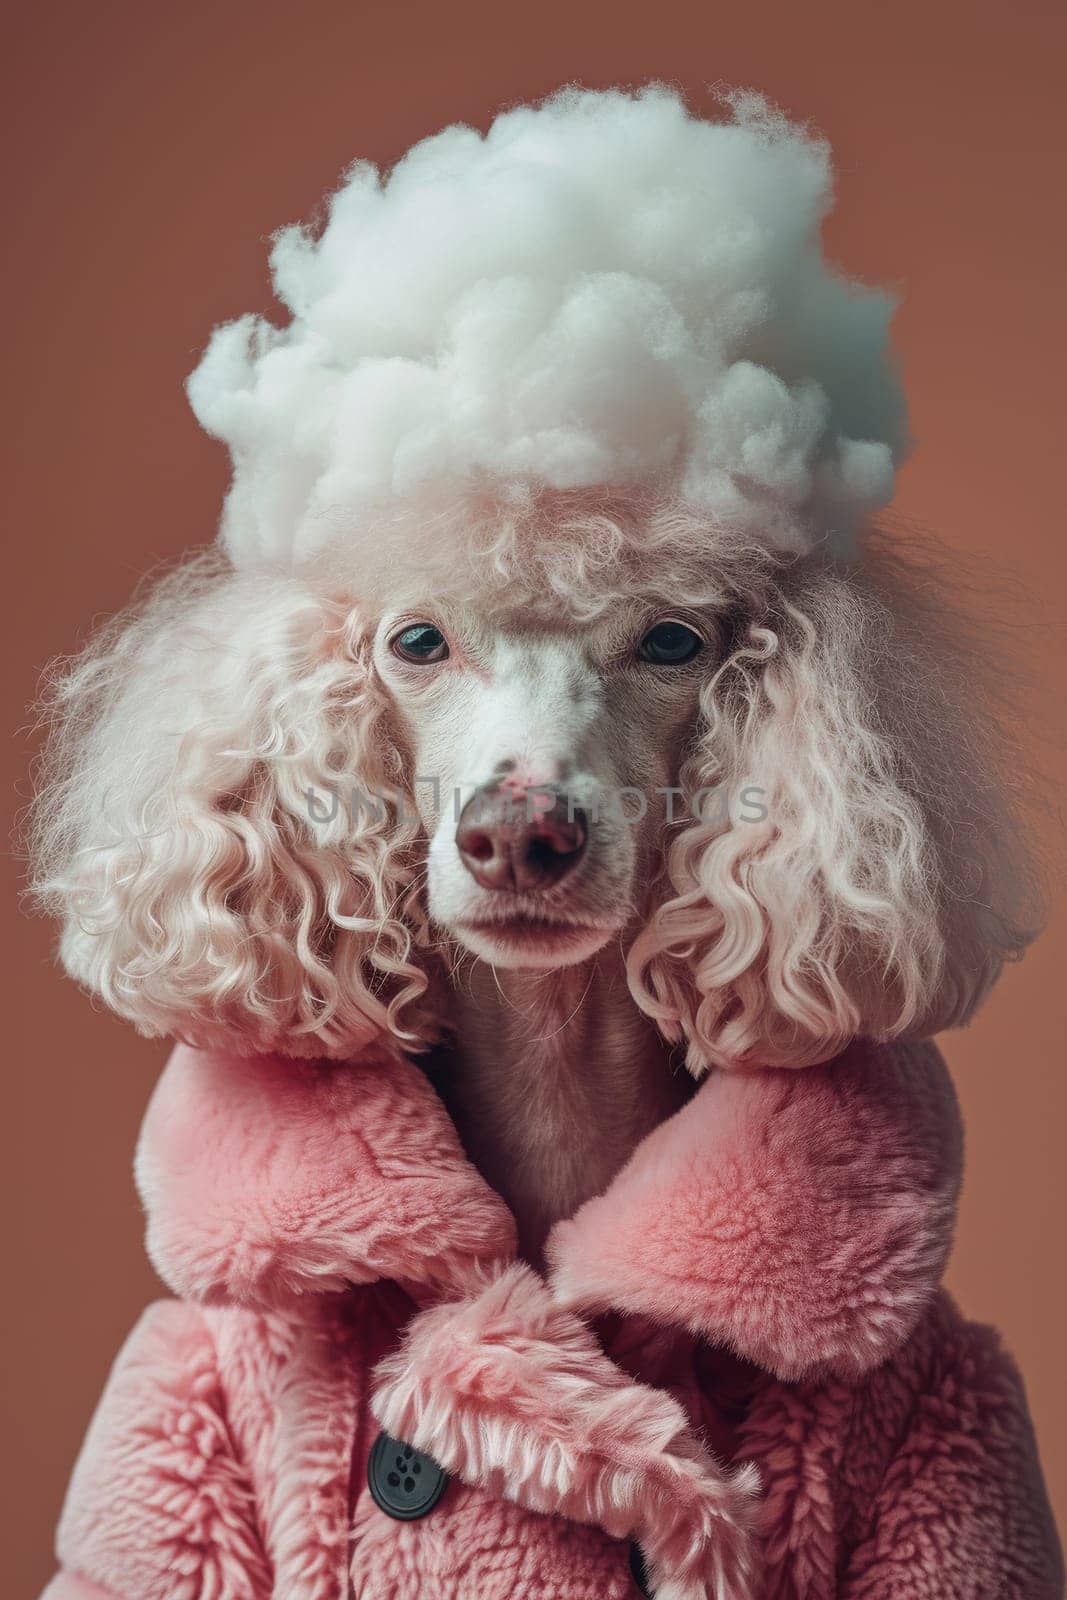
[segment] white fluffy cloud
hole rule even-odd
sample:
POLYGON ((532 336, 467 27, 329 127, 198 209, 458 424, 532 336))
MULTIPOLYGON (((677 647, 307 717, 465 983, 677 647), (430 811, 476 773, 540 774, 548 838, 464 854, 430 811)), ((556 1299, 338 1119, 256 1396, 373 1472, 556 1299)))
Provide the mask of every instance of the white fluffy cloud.
POLYGON ((825 538, 842 547, 860 517, 889 499, 906 431, 902 400, 887 346, 890 298, 847 281, 823 260, 818 229, 831 200, 832 174, 827 146, 750 96, 734 96, 719 122, 701 121, 666 87, 637 92, 565 90, 541 104, 500 114, 485 136, 458 125, 418 144, 384 177, 366 162, 351 168, 319 233, 293 226, 278 234, 270 257, 277 294, 293 314, 282 329, 252 315, 217 329, 188 389, 197 417, 231 449, 235 471, 222 530, 236 561, 303 559, 399 500, 424 509, 486 482, 569 488, 660 481, 720 522, 791 549, 825 538))

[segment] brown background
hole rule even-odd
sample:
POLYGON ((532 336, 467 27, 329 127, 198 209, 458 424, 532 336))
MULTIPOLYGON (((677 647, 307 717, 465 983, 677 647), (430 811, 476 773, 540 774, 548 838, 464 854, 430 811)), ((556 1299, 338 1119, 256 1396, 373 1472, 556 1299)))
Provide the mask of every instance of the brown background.
MULTIPOLYGON (((211 535, 226 477, 222 450, 197 433, 180 388, 213 322, 268 303, 264 238, 275 226, 305 216, 356 154, 389 162, 413 140, 456 118, 483 125, 501 101, 540 95, 569 78, 595 86, 669 76, 695 92, 715 80, 758 86, 830 135, 840 160, 840 213, 830 226, 831 247, 851 272, 899 285, 906 297, 897 330, 921 449, 903 474, 899 504, 960 549, 999 558, 1039 596, 1027 635, 1045 683, 1059 689, 1064 661, 1061 399, 1064 268, 1062 79, 1065 37, 1061 3, 797 0, 663 0, 633 9, 586 0, 547 0, 528 8, 466 0, 407 3, 52 1, 8 16, 6 105, 16 117, 3 193, 9 235, 4 362, 11 384, 3 430, 5 723, 23 731, 38 669, 126 596, 145 567, 211 535)), ((50 965, 51 931, 17 917, 15 866, 5 903, 8 1069, 4 1091, 5 1281, 2 1454, 13 1480, 4 1492, 3 1595, 32 1597, 50 1570, 50 1533, 69 1466, 112 1355, 155 1283, 143 1257, 129 1161, 143 1103, 165 1051, 90 1006, 50 965)), ((969 1124, 969 1167, 952 1281, 968 1312, 1001 1324, 1025 1371, 1054 1499, 1067 1508, 1067 1408, 1063 1375, 1064 1118, 1065 922, 1060 915, 1024 966, 1011 972, 972 1030, 946 1040, 969 1124)), ((22 784, 29 739, 11 745, 12 783, 22 784)))

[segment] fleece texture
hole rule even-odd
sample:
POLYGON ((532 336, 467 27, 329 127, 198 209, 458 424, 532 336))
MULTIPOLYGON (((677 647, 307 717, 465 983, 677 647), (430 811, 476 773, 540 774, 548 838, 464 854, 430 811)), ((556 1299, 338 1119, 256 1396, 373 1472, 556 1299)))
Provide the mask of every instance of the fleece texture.
POLYGON ((444 1108, 418 1069, 383 1057, 345 1066, 176 1051, 147 1115, 138 1165, 155 1265, 186 1300, 151 1307, 119 1357, 76 1468, 59 1532, 60 1569, 47 1600, 636 1600, 628 1544, 639 1541, 657 1600, 1058 1600, 1063 1575, 1020 1382, 993 1333, 966 1323, 937 1285, 949 1242, 959 1170, 959 1125, 945 1068, 931 1046, 855 1047, 834 1063, 802 1073, 716 1074, 639 1148, 606 1192, 554 1230, 545 1277, 516 1260, 508 1211, 466 1161, 444 1108), (379 1425, 436 1456, 452 1477, 442 1501, 423 1522, 395 1523, 372 1503, 364 1466, 379 1425))

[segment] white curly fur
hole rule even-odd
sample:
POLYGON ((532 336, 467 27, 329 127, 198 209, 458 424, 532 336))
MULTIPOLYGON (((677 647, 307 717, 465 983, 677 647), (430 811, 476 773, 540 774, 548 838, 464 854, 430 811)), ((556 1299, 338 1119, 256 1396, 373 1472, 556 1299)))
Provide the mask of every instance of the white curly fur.
MULTIPOLYGON (((453 584, 479 593, 481 606, 568 604, 582 622, 653 586, 681 603, 713 605, 734 628, 726 655, 709 669, 681 783, 690 794, 732 775, 751 777, 766 791, 766 823, 688 819, 667 834, 649 918, 628 957, 634 997, 669 1037, 687 1040, 691 1069, 750 1061, 794 1065, 828 1057, 858 1033, 885 1039, 965 1022, 999 971, 1027 942, 1026 869, 993 722, 979 709, 981 665, 928 567, 915 576, 872 535, 859 562, 791 561, 715 534, 698 514, 670 503, 567 507, 559 503, 493 528, 497 543, 488 566, 482 527, 452 528, 453 584)), ((38 807, 38 892, 66 924, 62 956, 70 972, 146 1032, 297 1053, 348 1055, 375 1034, 412 1049, 435 1038, 445 1020, 445 950, 436 949, 422 893, 426 840, 412 803, 309 824, 306 790, 338 784, 406 793, 411 761, 368 655, 364 611, 311 577, 237 573, 217 554, 177 570, 58 679, 56 733, 38 807)))

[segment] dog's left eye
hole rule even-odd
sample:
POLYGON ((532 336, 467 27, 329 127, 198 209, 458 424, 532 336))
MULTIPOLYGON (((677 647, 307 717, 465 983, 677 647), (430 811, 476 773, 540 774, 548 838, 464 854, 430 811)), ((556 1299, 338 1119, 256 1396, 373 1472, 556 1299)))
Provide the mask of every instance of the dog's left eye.
POLYGON ((655 625, 642 639, 638 653, 645 660, 658 665, 680 665, 692 660, 704 646, 704 640, 694 629, 678 621, 666 620, 655 625))
POLYGON ((402 630, 390 641, 390 648, 400 659, 415 664, 435 663, 445 660, 449 654, 448 644, 440 630, 429 623, 417 623, 402 630))

